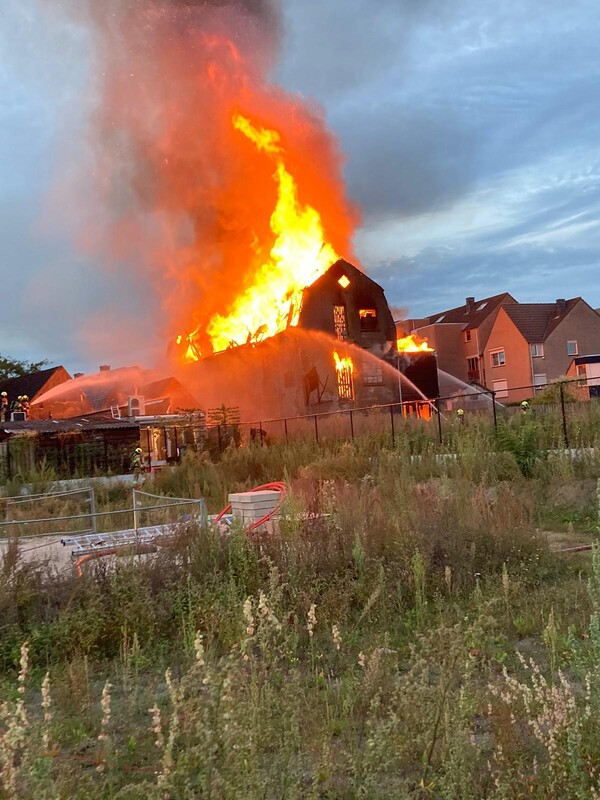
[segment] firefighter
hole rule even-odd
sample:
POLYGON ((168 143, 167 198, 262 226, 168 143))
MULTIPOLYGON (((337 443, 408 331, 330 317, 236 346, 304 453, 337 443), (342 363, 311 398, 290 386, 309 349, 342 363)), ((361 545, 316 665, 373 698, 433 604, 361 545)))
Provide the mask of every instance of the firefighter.
POLYGON ((16 400, 15 399, 11 405, 11 412, 22 412, 22 396, 18 396, 16 400))
POLYGON ((527 400, 523 400, 520 405, 521 409, 523 412, 527 412, 529 409, 529 403, 527 400))
POLYGON ((464 409, 460 408, 459 407, 456 411, 457 418, 460 423, 464 423, 464 409))
POLYGON ((133 472, 134 483, 138 483, 141 476, 143 472, 143 468, 142 449, 138 446, 134 451, 131 457, 130 463, 130 467, 133 472))
POLYGON ((30 403, 29 399, 27 395, 23 395, 21 401, 22 410, 25 414, 26 419, 29 418, 30 408, 30 403))
POLYGON ((0 418, 4 421, 9 421, 9 404, 7 392, 3 391, 0 395, 0 418))

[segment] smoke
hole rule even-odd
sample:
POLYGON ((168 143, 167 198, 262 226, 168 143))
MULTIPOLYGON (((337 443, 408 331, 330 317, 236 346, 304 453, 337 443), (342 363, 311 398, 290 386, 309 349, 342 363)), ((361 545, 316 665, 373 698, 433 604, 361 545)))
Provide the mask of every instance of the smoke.
MULTIPOLYGON (((269 220, 277 199, 272 162, 241 137, 231 124, 233 113, 243 113, 261 126, 278 130, 285 150, 286 165, 298 183, 299 200, 318 209, 327 239, 338 253, 351 257, 350 241, 357 216, 346 200, 337 143, 325 127, 322 110, 270 83, 269 76, 279 51, 282 29, 279 3, 274 0, 137 0, 64 0, 63 5, 77 22, 88 27, 93 50, 88 91, 95 98, 87 132, 93 159, 74 185, 65 183, 60 190, 76 200, 82 220, 79 238, 114 274, 117 294, 122 270, 122 286, 143 285, 135 304, 138 309, 143 296, 150 295, 145 307, 136 311, 137 337, 160 337, 166 350, 167 341, 197 328, 203 329, 214 314, 226 314, 237 296, 256 278, 261 254, 269 251, 273 238, 269 220)), ((112 309, 100 310, 85 332, 85 340, 94 341, 110 311, 112 330, 126 329, 131 339, 132 320, 112 309)))

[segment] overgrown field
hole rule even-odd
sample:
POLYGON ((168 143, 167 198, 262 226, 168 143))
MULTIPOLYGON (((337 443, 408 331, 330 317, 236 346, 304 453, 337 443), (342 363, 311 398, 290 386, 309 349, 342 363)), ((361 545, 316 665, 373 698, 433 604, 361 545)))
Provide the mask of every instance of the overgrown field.
MULTIPOLYGON (((349 444, 298 443, 227 450, 216 464, 203 455, 189 455, 181 466, 159 476, 148 490, 172 496, 206 496, 211 512, 221 508, 228 492, 283 478, 291 486, 277 535, 250 540, 240 529, 227 536, 182 525, 175 547, 143 560, 119 559, 116 566, 99 561, 80 580, 8 553, 0 575, 0 756, 2 798, 309 798, 348 799, 600 798, 600 553, 557 553, 569 545, 591 542, 598 531, 600 448, 571 456, 540 453, 529 420, 518 420, 496 437, 467 426, 443 452, 416 429, 399 436, 394 449, 386 438, 366 437, 349 444)), ((127 506, 127 492, 116 487, 97 499, 101 508, 127 506)))

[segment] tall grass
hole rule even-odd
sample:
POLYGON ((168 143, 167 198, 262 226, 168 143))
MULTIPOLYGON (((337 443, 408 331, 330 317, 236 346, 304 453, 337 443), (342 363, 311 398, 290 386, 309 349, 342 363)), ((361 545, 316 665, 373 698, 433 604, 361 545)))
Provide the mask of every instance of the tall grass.
MULTIPOLYGON (((369 436, 350 443, 283 445, 229 449, 217 463, 197 454, 155 479, 150 489, 166 495, 206 496, 212 511, 224 504, 229 491, 284 477, 291 485, 276 535, 250 538, 236 527, 227 538, 192 524, 181 525, 174 547, 152 556, 96 562, 80 580, 10 553, 0 572, 0 782, 5 798, 416 798, 598 797, 597 753, 599 744, 600 560, 568 562, 550 552, 538 518, 553 486, 581 484, 580 474, 593 475, 597 462, 567 467, 560 461, 536 458, 528 477, 510 447, 500 453, 467 425, 453 452, 400 440, 394 449, 369 436)), ((127 492, 116 487, 98 494, 101 508, 128 502, 127 492)))

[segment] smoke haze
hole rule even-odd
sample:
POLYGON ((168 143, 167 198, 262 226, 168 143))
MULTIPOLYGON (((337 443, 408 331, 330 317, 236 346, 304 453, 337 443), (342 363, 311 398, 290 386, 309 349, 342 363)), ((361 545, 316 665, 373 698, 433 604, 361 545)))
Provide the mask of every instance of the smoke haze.
POLYGON ((159 352, 178 334, 204 327, 213 315, 227 313, 236 296, 253 282, 274 239, 269 222, 277 198, 272 163, 234 130, 231 116, 238 111, 264 127, 280 132, 287 167, 297 181, 300 203, 318 208, 327 239, 337 251, 349 257, 356 214, 346 200, 336 142, 326 128, 320 110, 269 82, 269 74, 277 56, 281 32, 280 4, 266 0, 195 1, 167 0, 73 2, 62 4, 71 17, 90 31, 94 52, 88 90, 96 98, 89 118, 90 170, 62 181, 55 191, 54 206, 78 205, 80 220, 78 236, 87 253, 100 258, 108 270, 121 270, 124 283, 140 283, 139 306, 124 316, 110 306, 88 319, 82 336, 91 343, 102 340, 106 359, 112 357, 110 341, 126 336, 139 353, 146 337, 148 357, 154 340, 159 352))

